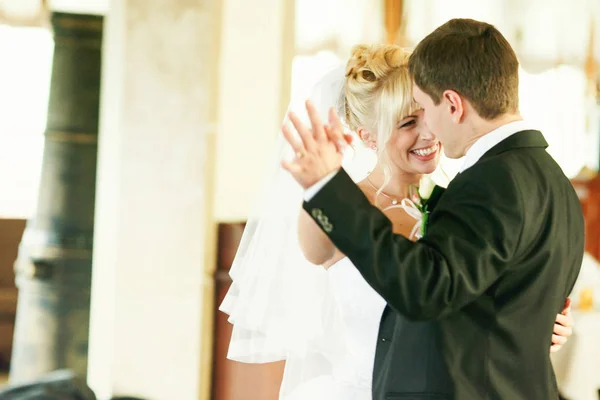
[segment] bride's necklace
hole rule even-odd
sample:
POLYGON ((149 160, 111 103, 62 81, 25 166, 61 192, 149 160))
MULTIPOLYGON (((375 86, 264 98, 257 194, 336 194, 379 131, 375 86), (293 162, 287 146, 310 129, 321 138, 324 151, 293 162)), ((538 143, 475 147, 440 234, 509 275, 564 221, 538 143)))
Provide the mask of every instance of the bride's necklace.
MULTIPOLYGON (((398 204, 398 200, 382 191, 381 190, 380 194, 389 199, 390 199, 392 205, 396 205, 398 204)), ((368 175, 366 179, 371 186, 376 192, 380 190, 375 187, 375 186, 370 180, 369 176, 368 175)))

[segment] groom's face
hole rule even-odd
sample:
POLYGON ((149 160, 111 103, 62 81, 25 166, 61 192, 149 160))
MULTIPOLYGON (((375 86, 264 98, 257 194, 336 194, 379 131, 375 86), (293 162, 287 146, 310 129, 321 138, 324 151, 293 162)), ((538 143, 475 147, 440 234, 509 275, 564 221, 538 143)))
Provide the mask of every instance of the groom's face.
POLYGON ((416 84, 413 84, 413 97, 415 101, 423 110, 423 116, 425 123, 431 132, 436 135, 442 144, 446 155, 450 158, 459 158, 463 155, 460 152, 460 145, 457 140, 460 136, 455 131, 457 128, 453 122, 447 106, 443 100, 437 106, 431 97, 420 89, 416 84))

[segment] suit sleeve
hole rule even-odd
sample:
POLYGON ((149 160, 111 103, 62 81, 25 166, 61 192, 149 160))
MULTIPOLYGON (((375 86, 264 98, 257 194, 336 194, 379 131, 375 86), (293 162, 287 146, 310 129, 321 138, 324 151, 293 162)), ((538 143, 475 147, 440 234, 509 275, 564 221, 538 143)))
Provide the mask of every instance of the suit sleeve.
POLYGON ((499 169, 482 173, 468 171, 454 181, 440 200, 430 218, 426 235, 416 243, 392 232, 392 223, 382 212, 372 205, 343 169, 317 193, 304 207, 326 233, 341 252, 348 256, 365 279, 394 309, 409 318, 417 320, 436 319, 461 308, 482 295, 509 267, 517 252, 523 224, 523 201, 509 174, 499 169))

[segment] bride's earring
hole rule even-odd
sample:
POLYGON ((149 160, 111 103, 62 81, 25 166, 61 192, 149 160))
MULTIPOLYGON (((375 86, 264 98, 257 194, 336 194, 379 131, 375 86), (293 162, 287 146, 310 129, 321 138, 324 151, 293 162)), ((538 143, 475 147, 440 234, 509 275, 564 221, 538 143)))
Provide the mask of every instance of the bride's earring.
POLYGON ((374 151, 377 151, 377 146, 376 141, 372 140, 372 137, 370 133, 365 129, 361 127, 359 127, 357 131, 357 132, 365 147, 370 149, 374 151))

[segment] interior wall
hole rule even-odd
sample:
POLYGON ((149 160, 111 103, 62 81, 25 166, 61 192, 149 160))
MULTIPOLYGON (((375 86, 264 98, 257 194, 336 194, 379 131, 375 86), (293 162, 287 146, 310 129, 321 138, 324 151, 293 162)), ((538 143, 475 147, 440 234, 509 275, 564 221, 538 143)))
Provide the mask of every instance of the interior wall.
POLYGON ((218 105, 217 150, 215 180, 215 219, 221 222, 232 222, 245 221, 264 177, 267 164, 271 160, 275 142, 280 129, 285 106, 289 100, 291 63, 294 53, 293 31, 294 23, 293 0, 261 0, 250 2, 243 0, 224 0, 222 4, 220 51, 218 74, 218 105))

